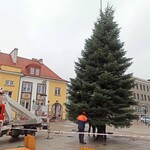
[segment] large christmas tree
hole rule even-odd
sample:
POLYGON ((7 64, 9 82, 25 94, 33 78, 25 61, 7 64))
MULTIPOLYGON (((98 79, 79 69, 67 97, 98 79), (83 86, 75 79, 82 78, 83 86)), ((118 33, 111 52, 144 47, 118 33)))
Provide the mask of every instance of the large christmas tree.
POLYGON ((112 6, 107 6, 104 12, 100 12, 100 15, 96 23, 91 37, 85 41, 85 46, 82 52, 82 57, 77 60, 79 61, 75 63, 75 69, 76 75, 75 79, 70 79, 69 90, 69 102, 66 107, 68 114, 68 118, 73 121, 75 121, 78 114, 83 111, 86 111, 91 124, 97 127, 99 133, 106 133, 106 125, 112 125, 116 127, 129 127, 131 124, 131 122, 135 117, 131 108, 131 106, 136 104, 132 98, 132 94, 131 89, 134 85, 134 81, 131 74, 126 73, 126 71, 131 64, 132 59, 125 56, 126 53, 123 48, 124 44, 119 38, 120 28, 118 28, 118 24, 114 21, 114 11, 112 6))

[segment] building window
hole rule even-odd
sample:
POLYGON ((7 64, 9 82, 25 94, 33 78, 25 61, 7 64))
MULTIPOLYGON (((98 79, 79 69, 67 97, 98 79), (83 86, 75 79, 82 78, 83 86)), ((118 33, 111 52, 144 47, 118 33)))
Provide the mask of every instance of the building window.
POLYGON ((144 97, 145 102, 147 99, 145 94, 144 97))
POLYGON ((60 91, 61 89, 57 87, 55 89, 55 95, 60 95, 60 91))
POLYGON ((5 91, 3 92, 11 98, 12 96, 12 91, 5 91))
POLYGON ((147 90, 149 93, 149 87, 147 85, 147 90))
POLYGON ((5 80, 5 85, 10 86, 14 86, 14 81, 9 80, 5 80))
POLYGON ((34 75, 34 71, 35 69, 31 67, 30 70, 30 74, 33 75, 34 75))
POLYGON ((37 67, 35 70, 35 75, 39 76, 40 75, 40 71, 37 67))
POLYGON ((39 76, 40 74, 40 69, 39 68, 35 68, 31 67, 30 70, 30 74, 33 75, 39 76))
POLYGON ((134 99, 136 99, 136 95, 137 94, 133 93, 134 99))
POLYGON ((25 92, 31 92, 31 88, 32 86, 31 82, 23 82, 23 84, 22 91, 25 92))
POLYGON ((30 101, 28 100, 21 100, 20 104, 27 109, 30 110, 30 101))
POLYGON ((143 100, 143 94, 141 94, 141 100, 143 100))
POLYGON ((137 98, 139 101, 139 94, 137 92, 137 98))
POLYGON ((136 89, 138 89, 138 83, 136 83, 136 89))
POLYGON ((145 85, 143 85, 143 89, 145 92, 145 85))
POLYGON ((148 99, 150 102, 150 96, 148 94, 148 99))
POLYGON ((142 90, 142 85, 140 83, 140 90, 142 90))
POLYGON ((46 85, 44 84, 38 84, 37 87, 37 93, 40 94, 45 94, 46 92, 46 85))

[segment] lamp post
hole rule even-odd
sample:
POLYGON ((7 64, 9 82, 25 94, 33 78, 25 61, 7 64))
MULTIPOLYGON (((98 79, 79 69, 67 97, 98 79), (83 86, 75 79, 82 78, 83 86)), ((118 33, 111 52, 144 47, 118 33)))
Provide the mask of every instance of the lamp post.
POLYGON ((147 125, 147 124, 146 120, 147 122, 146 117, 147 109, 146 108, 146 104, 142 103, 141 107, 142 105, 141 109, 142 108, 143 115, 145 118, 144 123, 145 121, 145 125, 147 125))
POLYGON ((48 100, 48 104, 47 117, 47 135, 46 139, 50 139, 50 140, 54 138, 52 136, 51 139, 49 135, 50 133, 50 124, 49 111, 49 102, 48 100))
MULTIPOLYGON (((47 107, 47 135, 46 139, 53 139, 49 137, 50 130, 50 126, 49 113, 49 102, 48 100, 47 107)), ((41 94, 41 96, 45 99, 47 95, 45 94, 41 94)))
POLYGON ((37 113, 35 107, 35 100, 33 98, 32 103, 32 110, 31 108, 32 112, 34 109, 34 113, 37 117, 37 113))
POLYGON ((50 128, 50 124, 49 113, 49 100, 48 102, 47 115, 47 139, 49 139, 50 128))
POLYGON ((146 118, 146 114, 147 110, 146 112, 146 106, 144 110, 145 118, 145 125, 147 125, 146 118))
POLYGON ((47 135, 46 139, 50 139, 50 140, 54 138, 52 136, 51 139, 49 135, 50 133, 50 124, 49 111, 49 100, 48 102, 48 106, 47 109, 48 107, 47 114, 47 135))

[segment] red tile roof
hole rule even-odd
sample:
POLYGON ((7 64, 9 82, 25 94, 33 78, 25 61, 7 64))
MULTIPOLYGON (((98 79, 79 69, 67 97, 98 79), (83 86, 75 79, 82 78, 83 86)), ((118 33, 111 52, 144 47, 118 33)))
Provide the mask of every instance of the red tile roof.
POLYGON ((12 59, 10 54, 8 54, 0 52, 0 65, 5 65, 18 68, 21 68, 21 73, 25 75, 30 75, 27 71, 27 66, 30 65, 34 65, 39 66, 41 70, 40 75, 39 77, 44 78, 48 78, 54 80, 65 81, 45 65, 40 63, 38 60, 34 60, 20 57, 17 57, 17 63, 13 63, 12 59))

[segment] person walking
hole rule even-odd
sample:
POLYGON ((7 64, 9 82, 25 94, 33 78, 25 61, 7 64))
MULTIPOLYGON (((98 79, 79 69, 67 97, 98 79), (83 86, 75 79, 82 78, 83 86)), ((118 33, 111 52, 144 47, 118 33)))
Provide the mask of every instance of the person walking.
POLYGON ((77 117, 78 122, 78 126, 79 132, 82 132, 80 133, 79 134, 79 142, 82 144, 86 144, 84 141, 84 134, 83 133, 85 128, 85 124, 88 120, 87 116, 86 118, 86 114, 87 113, 83 112, 77 117))

